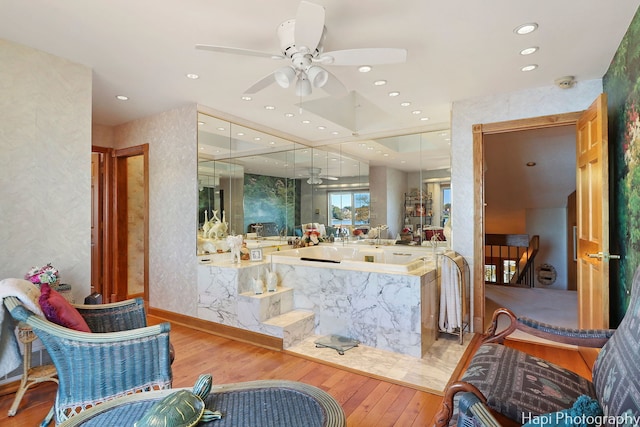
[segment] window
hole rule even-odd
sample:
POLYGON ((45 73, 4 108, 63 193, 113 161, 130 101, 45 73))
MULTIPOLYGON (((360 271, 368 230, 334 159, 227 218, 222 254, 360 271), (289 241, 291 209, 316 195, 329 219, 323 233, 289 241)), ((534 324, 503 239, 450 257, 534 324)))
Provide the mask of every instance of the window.
POLYGON ((350 225, 353 226, 369 224, 370 202, 370 195, 368 191, 356 191, 352 192, 328 192, 328 199, 329 201, 328 206, 329 210, 328 215, 330 226, 350 225))
POLYGON ((441 185, 442 193, 442 197, 441 222, 440 226, 443 227, 449 219, 451 211, 451 189, 449 185, 441 185))

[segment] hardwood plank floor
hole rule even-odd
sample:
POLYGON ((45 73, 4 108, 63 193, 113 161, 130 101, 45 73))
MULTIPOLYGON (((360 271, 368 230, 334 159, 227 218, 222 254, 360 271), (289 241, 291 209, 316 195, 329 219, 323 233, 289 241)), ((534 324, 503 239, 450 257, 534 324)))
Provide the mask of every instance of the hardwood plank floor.
MULTIPOLYGON (((170 337, 176 350, 176 359, 173 365, 174 387, 188 387, 193 385, 199 374, 209 372, 213 374, 215 383, 228 383, 264 379, 281 379, 299 381, 319 387, 333 396, 344 409, 349 427, 382 427, 389 426, 412 427, 433 425, 433 419, 442 400, 439 396, 357 374, 291 355, 220 337, 173 323, 170 337)), ((0 396, 0 425, 4 427, 38 426, 52 404, 57 386, 52 383, 45 383, 28 390, 15 417, 8 417, 7 412, 13 400, 13 394, 0 396)), ((545 347, 526 343, 510 343, 508 344, 566 367, 590 378, 590 371, 576 351, 545 347)), ((150 318, 150 323, 157 323, 157 319, 150 318)))

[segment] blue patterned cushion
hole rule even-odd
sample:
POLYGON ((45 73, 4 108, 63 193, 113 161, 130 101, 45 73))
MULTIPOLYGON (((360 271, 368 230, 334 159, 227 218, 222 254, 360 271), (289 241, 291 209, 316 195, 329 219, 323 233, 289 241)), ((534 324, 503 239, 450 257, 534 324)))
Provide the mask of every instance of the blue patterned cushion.
MULTIPOLYGON (((640 349, 640 267, 635 273, 632 290, 632 297, 624 318, 614 334, 600 352, 593 369, 593 378, 599 402, 606 416, 619 416, 627 418, 634 417, 638 420, 640 416, 640 367, 638 360, 640 349)), ((639 424, 634 421, 635 425, 639 424)))
POLYGON ((488 406, 519 423, 523 423, 523 415, 534 416, 560 411, 569 408, 581 395, 596 396, 593 384, 583 377, 556 365, 512 348, 497 344, 484 344, 478 349, 462 379, 476 386, 487 398, 488 406))

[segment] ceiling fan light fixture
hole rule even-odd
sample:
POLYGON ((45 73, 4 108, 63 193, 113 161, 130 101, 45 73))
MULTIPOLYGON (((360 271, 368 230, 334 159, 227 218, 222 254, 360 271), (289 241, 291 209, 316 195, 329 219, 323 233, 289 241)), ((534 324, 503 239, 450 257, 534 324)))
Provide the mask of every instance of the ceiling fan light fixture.
POLYGON ((282 67, 275 71, 274 74, 275 81, 283 88, 288 88, 293 82, 295 78, 296 74, 295 70, 291 67, 282 67))
POLYGON ((313 86, 317 88, 321 88, 327 83, 329 76, 326 70, 320 67, 316 66, 311 66, 307 71, 307 75, 309 80, 313 85, 313 86))
POLYGON ((312 92, 312 88, 311 84, 308 79, 307 76, 302 73, 301 74, 296 84, 295 92, 297 96, 307 96, 311 94, 312 92))
POLYGON ((317 177, 313 176, 307 180, 307 183, 313 185, 317 185, 322 184, 323 180, 317 177))

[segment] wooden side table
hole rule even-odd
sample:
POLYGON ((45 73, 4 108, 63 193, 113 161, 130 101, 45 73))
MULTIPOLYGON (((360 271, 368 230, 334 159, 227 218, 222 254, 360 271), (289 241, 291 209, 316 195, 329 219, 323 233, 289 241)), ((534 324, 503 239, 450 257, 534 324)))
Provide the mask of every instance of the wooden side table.
POLYGON ((29 325, 20 322, 18 326, 18 339, 24 344, 23 361, 23 375, 14 400, 8 412, 8 416, 14 416, 22 398, 29 387, 35 384, 47 381, 58 383, 57 372, 53 365, 46 365, 34 367, 31 366, 32 360, 32 343, 37 337, 29 325))

